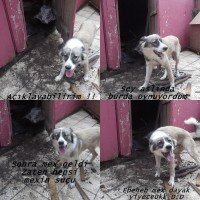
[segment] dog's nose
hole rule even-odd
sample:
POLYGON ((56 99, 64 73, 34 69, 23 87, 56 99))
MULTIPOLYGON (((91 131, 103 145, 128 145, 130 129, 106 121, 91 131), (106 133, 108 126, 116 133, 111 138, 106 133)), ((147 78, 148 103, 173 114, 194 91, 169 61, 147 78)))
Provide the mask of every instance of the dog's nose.
POLYGON ((64 146, 64 142, 63 141, 59 141, 58 144, 62 146, 63 144, 64 146))
POLYGON ((163 47, 163 49, 165 52, 168 48, 169 47, 163 47))
POLYGON ((70 70, 71 68, 72 67, 68 65, 64 67, 67 69, 65 70, 70 70))
POLYGON ((171 145, 167 145, 166 148, 167 150, 171 150, 172 148, 172 146, 171 145))

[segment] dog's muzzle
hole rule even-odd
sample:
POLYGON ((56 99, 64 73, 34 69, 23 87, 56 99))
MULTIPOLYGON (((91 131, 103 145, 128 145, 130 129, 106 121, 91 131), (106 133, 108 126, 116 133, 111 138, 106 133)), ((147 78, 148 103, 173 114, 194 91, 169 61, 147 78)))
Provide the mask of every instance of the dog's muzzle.
POLYGON ((59 152, 60 154, 64 154, 65 152, 66 146, 64 146, 64 142, 63 141, 59 141, 58 143, 59 147, 59 152))
POLYGON ((162 152, 163 155, 167 161, 172 162, 174 159, 174 154, 172 148, 172 147, 173 146, 169 145, 165 147, 167 151, 166 152, 162 152))
POLYGON ((66 70, 71 70, 71 66, 68 65, 66 66, 65 67, 66 70))
POLYGON ((155 50, 153 52, 160 58, 162 58, 163 54, 162 52, 159 52, 155 50))

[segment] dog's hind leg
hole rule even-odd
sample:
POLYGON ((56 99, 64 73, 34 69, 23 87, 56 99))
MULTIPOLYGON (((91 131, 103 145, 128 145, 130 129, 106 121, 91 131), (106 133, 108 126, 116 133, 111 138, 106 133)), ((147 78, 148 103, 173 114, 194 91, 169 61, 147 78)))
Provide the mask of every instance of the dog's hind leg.
POLYGON ((92 164, 94 160, 98 155, 95 149, 96 148, 91 148, 89 149, 92 154, 92 157, 88 163, 92 164))
POLYGON ((192 147, 187 147, 186 149, 190 156, 196 161, 199 166, 200 166, 200 158, 196 148, 192 149, 190 148, 192 147))
POLYGON ((89 60, 87 55, 85 55, 84 62, 84 81, 88 81, 89 79, 89 71, 90 69, 89 64, 89 60))
POLYGON ((175 87, 174 76, 172 70, 170 66, 169 61, 167 61, 164 66, 165 66, 165 67, 167 71, 168 78, 170 82, 170 89, 174 89, 175 87))
POLYGON ((177 52, 173 52, 172 55, 172 57, 175 62, 175 76, 178 77, 180 76, 180 74, 178 70, 179 59, 180 53, 178 50, 177 52))

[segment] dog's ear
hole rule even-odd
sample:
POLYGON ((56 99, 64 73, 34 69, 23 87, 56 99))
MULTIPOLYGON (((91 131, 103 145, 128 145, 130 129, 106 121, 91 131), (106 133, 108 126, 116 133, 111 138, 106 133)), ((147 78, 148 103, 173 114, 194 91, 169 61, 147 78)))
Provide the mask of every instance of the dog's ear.
POLYGON ((140 38, 140 42, 146 42, 146 36, 144 36, 140 38))
POLYGON ((69 127, 68 127, 64 129, 66 130, 65 131, 68 133, 70 133, 72 144, 74 142, 73 129, 69 127))
POLYGON ((81 55, 81 58, 83 62, 87 57, 87 54, 83 52, 81 55))
POLYGON ((71 142, 74 143, 74 136, 72 132, 71 135, 71 142))
POLYGON ((177 146, 177 142, 174 138, 172 141, 175 148, 177 146))
POLYGON ((85 52, 86 51, 85 47, 80 48, 82 49, 82 52, 85 52))
POLYGON ((49 136, 51 138, 49 139, 54 139, 54 129, 49 136))
POLYGON ((64 56, 65 54, 63 48, 61 48, 59 52, 60 57, 61 56, 64 56))

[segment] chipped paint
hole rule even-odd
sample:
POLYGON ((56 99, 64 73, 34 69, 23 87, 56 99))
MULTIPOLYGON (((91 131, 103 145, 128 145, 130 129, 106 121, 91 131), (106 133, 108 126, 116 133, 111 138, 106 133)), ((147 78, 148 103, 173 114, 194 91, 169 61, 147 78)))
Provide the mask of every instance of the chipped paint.
POLYGON ((120 144, 119 148, 120 150, 120 154, 124 156, 127 156, 131 154, 132 144, 132 136, 130 111, 131 111, 130 106, 130 101, 122 100, 116 102, 117 116, 118 131, 119 143, 120 144))
POLYGON ((102 12, 104 17, 103 21, 105 30, 104 31, 104 36, 106 45, 107 61, 108 67, 111 69, 117 69, 120 65, 121 50, 120 46, 119 29, 117 21, 116 5, 116 1, 115 0, 111 0, 109 1, 102 1, 102 12))
POLYGON ((11 121, 10 114, 8 106, 8 101, 4 100, 0 100, 0 146, 8 146, 6 145, 10 144, 11 140, 12 129, 11 125, 11 121))
POLYGON ((11 26, 11 29, 14 40, 14 44, 17 52, 19 52, 23 51, 26 47, 26 41, 27 37, 26 30, 26 26, 23 11, 23 4, 21 0, 8 0, 10 1, 6 1, 6 6, 10 22, 11 26))

